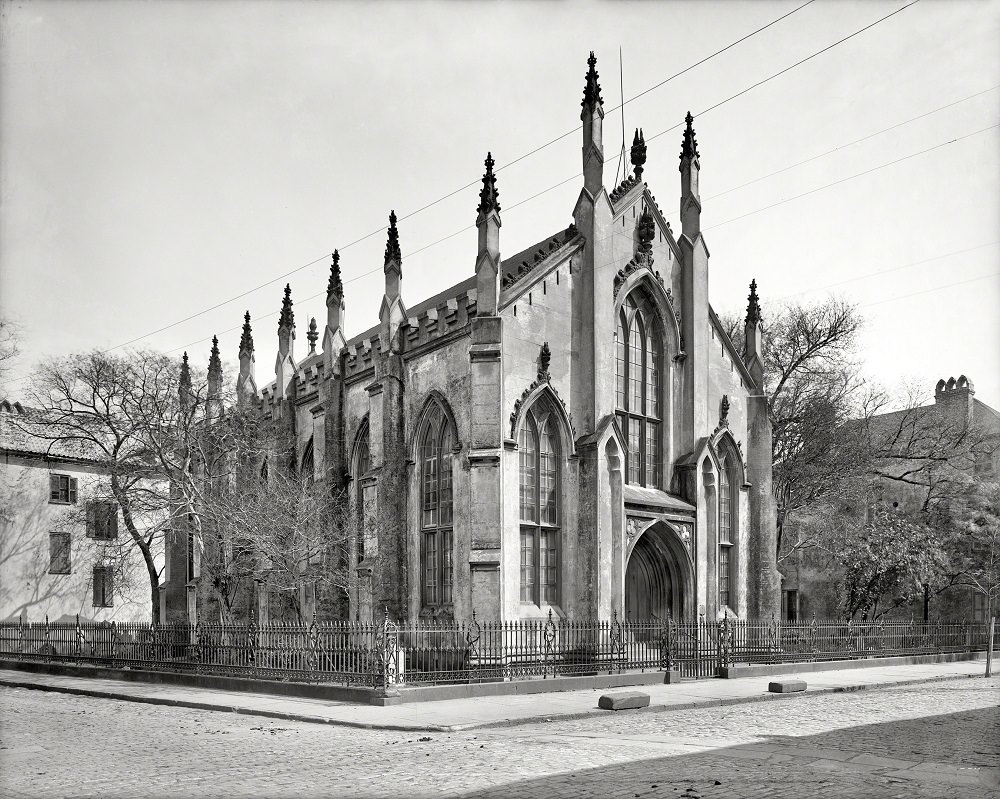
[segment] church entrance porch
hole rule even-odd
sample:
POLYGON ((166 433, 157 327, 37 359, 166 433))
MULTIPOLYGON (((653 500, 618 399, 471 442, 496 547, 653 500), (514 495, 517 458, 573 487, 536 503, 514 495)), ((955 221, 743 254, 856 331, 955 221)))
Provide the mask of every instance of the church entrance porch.
POLYGON ((694 577, 690 558, 677 533, 667 523, 657 522, 641 532, 630 552, 625 575, 624 597, 625 617, 629 622, 671 618, 678 621, 684 619, 691 608, 694 577))

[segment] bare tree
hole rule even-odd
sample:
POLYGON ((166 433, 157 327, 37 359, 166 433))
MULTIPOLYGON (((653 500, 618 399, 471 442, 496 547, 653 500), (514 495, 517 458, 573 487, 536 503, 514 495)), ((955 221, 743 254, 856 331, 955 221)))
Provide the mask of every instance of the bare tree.
POLYGON ((148 440, 148 406, 164 403, 166 394, 177 389, 177 365, 161 354, 145 351, 113 355, 96 351, 43 362, 34 373, 29 394, 33 407, 21 423, 24 431, 67 452, 74 452, 93 461, 104 478, 93 498, 111 500, 120 510, 129 545, 139 553, 148 577, 153 620, 159 617, 159 592, 160 570, 154 557, 165 530, 170 526, 169 484, 151 456, 148 440))
MULTIPOLYGON (((817 527, 791 525, 793 540, 788 540, 785 534, 794 515, 846 495, 854 495, 864 490, 855 477, 866 472, 871 452, 857 419, 868 419, 883 407, 886 396, 859 376, 857 345, 863 321, 855 305, 833 298, 813 304, 794 303, 766 309, 764 316, 764 384, 772 426, 773 489, 778 502, 777 547, 779 559, 814 544, 817 527)), ((722 321, 737 347, 744 347, 743 325, 740 317, 728 316, 722 321)))

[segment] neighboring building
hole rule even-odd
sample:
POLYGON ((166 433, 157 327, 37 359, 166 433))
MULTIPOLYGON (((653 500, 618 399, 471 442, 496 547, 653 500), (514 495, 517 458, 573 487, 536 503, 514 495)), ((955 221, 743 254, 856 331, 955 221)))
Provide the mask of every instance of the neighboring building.
MULTIPOLYGON (((961 499, 967 478, 995 482, 1000 478, 1000 412, 976 399, 973 383, 964 376, 937 382, 933 404, 873 416, 868 423, 873 442, 882 451, 896 454, 875 464, 878 474, 871 476, 880 489, 880 501, 897 512, 915 518, 920 515, 932 519, 948 514, 961 499)), ((798 552, 782 564, 782 618, 791 619, 808 617, 833 618, 840 614, 841 576, 832 557, 818 548, 798 552)), ((932 597, 929 592, 921 604, 897 608, 891 615, 910 618, 986 620, 986 596, 966 586, 953 586, 932 597)))
POLYGON ((119 536, 119 516, 116 504, 87 499, 103 473, 100 466, 81 448, 40 438, 28 432, 39 423, 38 412, 6 400, 0 401, 0 619, 22 618, 27 621, 66 620, 77 616, 89 620, 149 620, 151 611, 150 592, 143 568, 134 562, 128 543, 119 536))
MULTIPOLYGON (((632 148, 633 175, 609 193, 604 186, 603 105, 592 53, 582 103, 583 185, 573 211, 552 235, 511 257, 500 259, 500 206, 491 156, 487 156, 477 220, 479 243, 467 280, 411 306, 404 301, 402 261, 395 215, 391 213, 384 260, 385 289, 377 326, 348 338, 339 254, 333 254, 321 348, 315 319, 310 326, 308 354, 296 360, 294 315, 288 286, 279 320, 275 379, 257 392, 249 314, 240 348, 239 396, 276 420, 294 447, 297 468, 348 487, 356 501, 399 523, 370 529, 351 543, 351 562, 360 580, 343 612, 365 620, 384 608, 397 618, 505 619, 559 617, 714 618, 723 613, 768 617, 780 607, 771 476, 771 435, 763 386, 761 326, 756 286, 752 285, 746 323, 746 354, 737 351, 709 303, 709 255, 700 225, 699 154, 689 113, 679 158, 681 233, 672 232, 642 176, 647 146, 638 130, 632 148)), ((189 541, 169 544, 164 618, 189 619, 199 571, 189 541)), ((260 619, 268 614, 267 585, 261 582, 256 600, 260 619)))

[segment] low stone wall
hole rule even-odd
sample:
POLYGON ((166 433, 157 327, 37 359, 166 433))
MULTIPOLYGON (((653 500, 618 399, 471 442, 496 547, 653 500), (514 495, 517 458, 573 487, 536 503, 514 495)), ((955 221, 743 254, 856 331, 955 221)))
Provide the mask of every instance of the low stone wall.
POLYGON ((725 679, 835 670, 856 669, 887 666, 967 661, 985 658, 985 651, 973 651, 922 655, 913 655, 857 659, 796 662, 750 665, 740 665, 718 668, 718 676, 725 679))

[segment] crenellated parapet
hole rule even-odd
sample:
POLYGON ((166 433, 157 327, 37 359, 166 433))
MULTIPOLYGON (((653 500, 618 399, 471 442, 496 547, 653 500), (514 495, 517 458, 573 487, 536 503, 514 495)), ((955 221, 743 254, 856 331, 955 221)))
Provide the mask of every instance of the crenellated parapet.
POLYGON ((344 362, 344 375, 346 379, 374 369, 375 359, 382 349, 380 337, 373 334, 370 338, 349 342, 345 349, 344 362))
POLYGON ((427 344, 467 328, 471 319, 477 315, 477 289, 472 287, 425 309, 408 318, 408 327, 406 331, 406 338, 408 350, 427 344))

